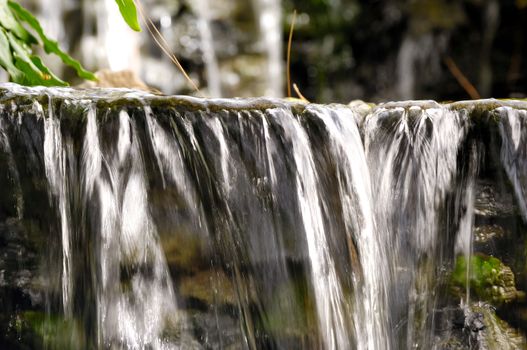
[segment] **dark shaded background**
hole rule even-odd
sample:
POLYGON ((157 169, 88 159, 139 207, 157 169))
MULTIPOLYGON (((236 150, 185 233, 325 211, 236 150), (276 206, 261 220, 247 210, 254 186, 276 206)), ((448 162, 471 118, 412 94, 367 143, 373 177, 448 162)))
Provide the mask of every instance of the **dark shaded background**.
MULTIPOLYGON (((322 102, 343 101, 358 99, 373 101, 400 99, 419 99, 458 100, 471 98, 457 81, 445 63, 449 57, 463 74, 475 87, 482 97, 525 97, 527 90, 527 1, 468 0, 454 1, 428 0, 386 0, 366 1, 344 0, 285 0, 284 12, 289 15, 295 7, 298 12, 297 22, 292 49, 292 80, 298 84, 302 92, 307 98, 322 102)), ((287 40, 291 16, 286 14, 284 24, 284 42, 287 40)))
MULTIPOLYGON (((319 102, 346 102, 357 99, 375 102, 389 100, 419 99, 458 100, 478 97, 470 94, 456 79, 445 62, 451 61, 481 97, 516 98, 527 97, 527 0, 459 0, 455 1, 429 0, 270 0, 266 3, 282 4, 282 52, 285 61, 288 36, 294 8, 298 11, 292 51, 292 80, 309 100, 319 102)), ((209 17, 214 49, 218 60, 223 89, 221 97, 266 95, 266 74, 262 60, 267 48, 258 42, 258 23, 261 18, 259 6, 264 0, 142 0, 153 21, 166 38, 171 47, 201 89, 207 92, 207 81, 203 49, 197 24, 200 18, 195 4, 205 2, 205 15, 209 17), (168 18, 169 25, 163 27, 168 18)), ((119 18, 104 27, 104 10, 112 0, 22 0, 24 4, 55 28, 54 34, 66 50, 93 70, 105 68, 104 58, 105 50, 100 40, 108 30, 114 30, 119 18), (57 5, 50 10, 49 4, 57 5)), ((163 54, 144 30, 141 39, 140 53, 143 66, 139 74, 146 83, 168 94, 193 94, 192 90, 175 67, 163 54)), ((62 76, 77 84, 74 75, 66 70, 62 76)), ((218 97, 209 91, 205 95, 218 97)))

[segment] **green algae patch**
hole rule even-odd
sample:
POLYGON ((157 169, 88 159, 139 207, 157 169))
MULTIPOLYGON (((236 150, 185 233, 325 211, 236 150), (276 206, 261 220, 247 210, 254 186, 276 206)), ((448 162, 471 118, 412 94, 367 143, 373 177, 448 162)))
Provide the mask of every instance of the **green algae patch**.
POLYGON ((458 256, 450 281, 453 293, 458 296, 462 296, 466 293, 467 277, 471 295, 479 300, 490 302, 497 305, 510 302, 519 298, 523 298, 525 293, 516 291, 514 275, 510 267, 506 266, 498 259, 494 257, 481 254, 476 254, 470 257, 468 264, 464 256, 458 256))
POLYGON ((21 318, 31 329, 36 336, 39 337, 45 348, 52 349, 81 349, 85 336, 82 327, 78 321, 74 319, 69 319, 56 315, 50 315, 40 312, 27 311, 22 314, 21 318))
POLYGON ((300 278, 296 278, 291 281, 285 282, 278 287, 273 294, 272 299, 272 306, 263 321, 264 327, 277 337, 283 338, 292 337, 309 338, 316 334, 317 322, 316 308, 315 301, 310 294, 308 288, 307 281, 300 278))

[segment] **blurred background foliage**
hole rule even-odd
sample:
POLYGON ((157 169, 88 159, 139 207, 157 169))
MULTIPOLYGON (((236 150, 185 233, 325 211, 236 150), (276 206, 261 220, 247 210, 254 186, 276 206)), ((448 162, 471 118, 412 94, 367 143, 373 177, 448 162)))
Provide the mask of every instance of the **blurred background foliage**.
MULTIPOLYGON (((465 88, 457 80, 448 61, 473 85, 481 97, 526 97, 527 88, 527 0, 375 0, 371 1, 341 0, 142 0, 149 15, 191 76, 208 96, 283 96, 285 92, 285 49, 294 8, 298 13, 292 48, 292 79, 308 99, 318 102, 346 102, 356 99, 371 101, 413 99, 457 100, 471 98, 465 88)), ((92 70, 107 68, 114 70, 130 69, 138 73, 147 84, 169 94, 192 94, 192 90, 174 66, 162 53, 147 33, 135 34, 111 13, 118 10, 113 0, 23 0, 23 4, 36 11, 48 32, 55 36, 71 54, 92 70)), ((74 74, 66 69, 61 76, 74 81, 74 74)))
POLYGON ((464 75, 476 88, 482 97, 524 97, 527 86, 527 1, 462 0, 456 1, 430 0, 388 0, 366 1, 344 0, 286 0, 284 7, 287 14, 295 7, 300 12, 293 50, 293 74, 307 97, 322 101, 345 101, 357 98, 372 101, 391 99, 424 99, 455 100, 469 98, 463 87, 459 84, 444 62, 449 57, 464 75))

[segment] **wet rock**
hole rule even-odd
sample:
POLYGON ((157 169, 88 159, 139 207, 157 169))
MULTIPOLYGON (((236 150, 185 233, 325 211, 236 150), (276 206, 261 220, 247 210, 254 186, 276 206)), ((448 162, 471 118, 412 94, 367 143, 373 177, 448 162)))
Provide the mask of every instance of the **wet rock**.
POLYGON ((359 100, 354 100, 347 104, 350 107, 355 111, 356 111, 360 119, 361 120, 358 120, 359 123, 363 121, 364 119, 371 111, 375 106, 374 104, 363 102, 365 101, 359 100))
POLYGON ((478 333, 482 331, 486 328, 484 316, 482 313, 476 312, 470 312, 466 318, 465 322, 465 326, 472 336, 477 336, 478 333))
POLYGON ((36 311, 27 311, 17 316, 17 326, 20 331, 24 330, 35 338, 37 342, 43 344, 43 348, 52 349, 67 349, 82 348, 86 338, 80 322, 75 319, 71 319, 58 315, 51 315, 36 311))
POLYGON ((161 337, 164 342, 171 344, 175 344, 177 348, 183 349, 196 350, 201 348, 200 344, 191 336, 192 332, 188 325, 185 321, 188 317, 187 313, 183 310, 178 310, 178 313, 171 316, 165 319, 165 323, 163 331, 161 337))
POLYGON ((484 302, 476 302, 469 305, 461 305, 454 308, 450 307, 440 311, 439 323, 442 330, 436 342, 434 342, 434 349, 453 350, 457 350, 476 349, 481 350, 524 349, 527 344, 524 336, 496 315, 494 307, 484 302))
POLYGON ((497 216, 510 216, 514 215, 515 211, 512 193, 503 193, 497 190, 493 183, 485 181, 479 181, 476 186, 475 213, 478 215, 486 217, 497 216))
POLYGON ((490 225, 477 226, 474 230, 474 243, 481 244, 490 242, 496 239, 504 238, 505 234, 505 230, 502 227, 495 224, 490 225))
POLYGON ((526 338, 497 316, 493 307, 484 303, 476 303, 466 310, 466 328, 470 333, 470 339, 475 341, 478 345, 477 349, 488 350, 526 349, 527 343, 526 338))
POLYGON ((42 300, 43 286, 36 282, 36 266, 38 259, 36 252, 32 247, 34 243, 22 224, 16 219, 10 218, 0 223, 0 306, 8 306, 3 304, 2 296, 9 295, 16 300, 16 306, 24 308, 30 305, 39 304, 42 300))
POLYGON ((467 346, 459 339, 455 338, 451 338, 446 340, 441 341, 438 345, 440 349, 447 350, 463 350, 467 349, 467 346))
POLYGON ((96 87, 111 88, 123 88, 136 89, 144 91, 159 93, 159 91, 147 86, 133 71, 127 70, 119 71, 101 70, 96 73, 98 81, 87 81, 78 87, 85 88, 92 88, 96 87))
POLYGON ((215 348, 221 343, 225 349, 240 349, 244 348, 244 336, 241 331, 240 325, 237 319, 224 313, 218 312, 209 312, 205 313, 201 312, 197 312, 188 316, 195 328, 199 341, 207 348, 215 348), (218 328, 218 324, 221 324, 221 329, 218 328))
POLYGON ((434 349, 455 350, 463 350, 467 349, 468 340, 465 330, 465 314, 463 309, 459 305, 455 307, 449 306, 440 309, 434 310, 438 326, 439 331, 437 339, 434 342, 434 349))
POLYGON ((284 283, 279 286, 273 294, 273 304, 267 316, 265 328, 280 338, 291 337, 305 338, 313 335, 316 331, 317 325, 317 321, 315 300, 309 295, 305 282, 295 278, 295 280, 284 283))
MULTIPOLYGON (((183 278, 179 287, 179 291, 183 297, 198 300, 208 305, 216 304, 225 305, 238 305, 238 294, 232 281, 223 270, 209 270, 199 272, 192 276, 183 278)), ((249 296, 250 300, 256 300, 254 289, 248 282, 244 282, 242 287, 249 289, 249 296)))
POLYGON ((203 259, 204 253, 202 247, 203 244, 199 235, 177 234, 171 235, 161 235, 161 244, 168 264, 171 271, 193 272, 199 270, 203 265, 203 259))

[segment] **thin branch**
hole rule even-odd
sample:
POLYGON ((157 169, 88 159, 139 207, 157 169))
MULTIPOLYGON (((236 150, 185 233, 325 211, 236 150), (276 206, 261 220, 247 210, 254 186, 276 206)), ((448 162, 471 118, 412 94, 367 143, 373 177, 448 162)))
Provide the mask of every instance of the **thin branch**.
POLYGON ((445 57, 444 61, 451 73, 461 86, 467 93, 472 99, 481 99, 481 96, 477 90, 474 86, 462 72, 455 63, 451 57, 445 57))
POLYGON ((149 16, 145 12, 140 0, 133 0, 136 4, 139 11, 138 11, 150 34, 156 43, 159 47, 170 59, 176 66, 180 71, 188 82, 197 93, 203 97, 204 97, 195 83, 190 77, 185 70, 177 58, 174 54, 170 52, 169 44, 164 37, 159 31, 149 16))
POLYGON ((292 97, 291 88, 291 52, 293 36, 296 18, 297 13, 295 8, 293 14, 292 21, 291 23, 288 42, 287 51, 287 87, 288 97, 292 97))
POLYGON ((302 95, 297 85, 296 84, 295 82, 293 85, 293 88, 299 98, 304 101, 308 103, 310 102, 309 100, 302 95))

